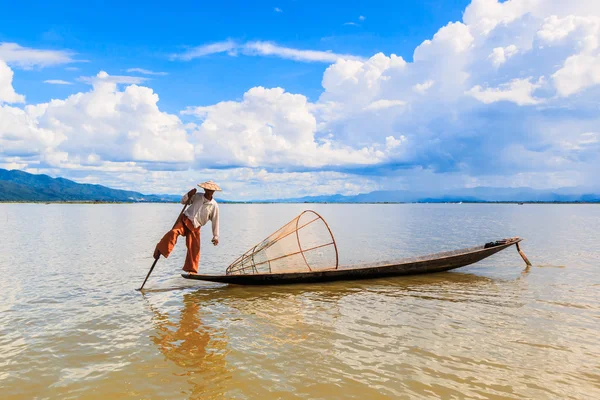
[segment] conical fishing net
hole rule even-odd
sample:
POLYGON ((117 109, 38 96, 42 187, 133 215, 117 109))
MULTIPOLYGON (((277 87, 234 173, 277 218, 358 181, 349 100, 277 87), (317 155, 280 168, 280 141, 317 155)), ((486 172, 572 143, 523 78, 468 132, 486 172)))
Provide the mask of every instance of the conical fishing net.
POLYGON ((250 249, 228 267, 226 271, 227 275, 267 273, 305 272, 338 268, 338 257, 336 244, 332 233, 324 219, 314 211, 306 210, 258 244, 250 249))

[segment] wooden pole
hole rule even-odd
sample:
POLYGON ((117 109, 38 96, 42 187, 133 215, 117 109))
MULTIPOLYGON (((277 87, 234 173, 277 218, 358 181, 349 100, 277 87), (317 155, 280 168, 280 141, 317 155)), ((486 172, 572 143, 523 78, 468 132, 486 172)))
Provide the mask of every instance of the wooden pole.
POLYGON ((143 288, 145 284, 153 270, 160 257, 159 255, 159 258, 155 259, 144 281, 142 285, 139 289, 135 289, 138 291, 142 291, 143 288))
MULTIPOLYGON (((139 289, 135 289, 138 291, 142 291, 143 288, 145 284, 152 272, 160 257, 160 255, 159 254, 159 258, 155 259, 143 283, 139 289)), ((173 226, 174 227, 177 223, 181 217, 181 216, 184 212, 188 204, 186 203, 183 208, 173 226)))
POLYGON ((519 243, 516 243, 516 246, 517 250, 524 261, 528 267, 532 266, 531 262, 528 259, 524 253, 520 248, 519 243))

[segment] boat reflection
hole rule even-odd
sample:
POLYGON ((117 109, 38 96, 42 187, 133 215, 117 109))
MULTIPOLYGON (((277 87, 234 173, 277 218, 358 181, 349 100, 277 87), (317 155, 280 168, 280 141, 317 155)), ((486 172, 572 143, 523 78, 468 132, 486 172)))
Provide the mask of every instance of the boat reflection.
POLYGON ((495 283, 504 282, 500 279, 487 277, 470 273, 454 272, 441 272, 443 273, 374 279, 323 283, 279 285, 269 286, 248 286, 216 284, 212 286, 206 286, 190 294, 198 301, 205 302, 213 302, 217 301, 238 308, 248 302, 252 302, 256 308, 256 302, 266 302, 279 301, 292 297, 306 297, 316 300, 333 303, 344 297, 366 291, 394 297, 402 297, 424 292, 434 291, 439 293, 450 292, 457 288, 470 288, 474 290, 495 283))

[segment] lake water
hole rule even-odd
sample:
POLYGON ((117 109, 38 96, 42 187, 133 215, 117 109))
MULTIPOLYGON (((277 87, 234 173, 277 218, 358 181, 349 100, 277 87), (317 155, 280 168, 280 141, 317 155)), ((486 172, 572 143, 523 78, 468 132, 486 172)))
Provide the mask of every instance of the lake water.
POLYGON ((337 239, 341 264, 384 260, 467 247, 510 236, 525 237, 522 248, 534 265, 528 271, 513 246, 477 264, 446 273, 352 282, 271 287, 238 287, 184 280, 179 275, 186 249, 182 240, 169 260, 161 259, 149 280, 145 294, 136 293, 151 264, 154 245, 175 220, 181 206, 174 204, 86 205, 0 204, 0 395, 1 399, 210 398, 275 398, 524 399, 600 399, 600 205, 484 205, 478 204, 398 205, 221 205, 221 243, 217 248, 210 245, 210 228, 203 228, 201 272, 222 273, 234 259, 308 206, 324 216, 337 239))

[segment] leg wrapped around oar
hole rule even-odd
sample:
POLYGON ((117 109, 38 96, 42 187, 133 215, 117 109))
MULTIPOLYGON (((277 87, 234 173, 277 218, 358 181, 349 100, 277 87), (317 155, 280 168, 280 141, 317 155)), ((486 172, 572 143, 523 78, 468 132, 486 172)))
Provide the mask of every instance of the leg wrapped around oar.
MULTIPOLYGON (((160 258, 161 252, 159 249, 160 241, 155 250, 154 257, 155 259, 142 285, 139 289, 136 290, 141 291, 143 288, 154 268, 159 258, 160 258)), ((177 226, 187 206, 187 204, 185 204, 182 209, 173 227, 173 229, 177 226)), ((177 237, 178 236, 175 236, 175 242, 177 237)), ((169 235, 169 233, 166 235, 165 236, 169 235)), ((163 240, 165 239, 163 236, 163 240)))
POLYGON ((156 246, 154 256, 156 259, 160 254, 167 259, 174 248, 177 242, 178 236, 186 236, 188 231, 187 227, 185 223, 186 217, 181 214, 172 229, 165 234, 156 246))

